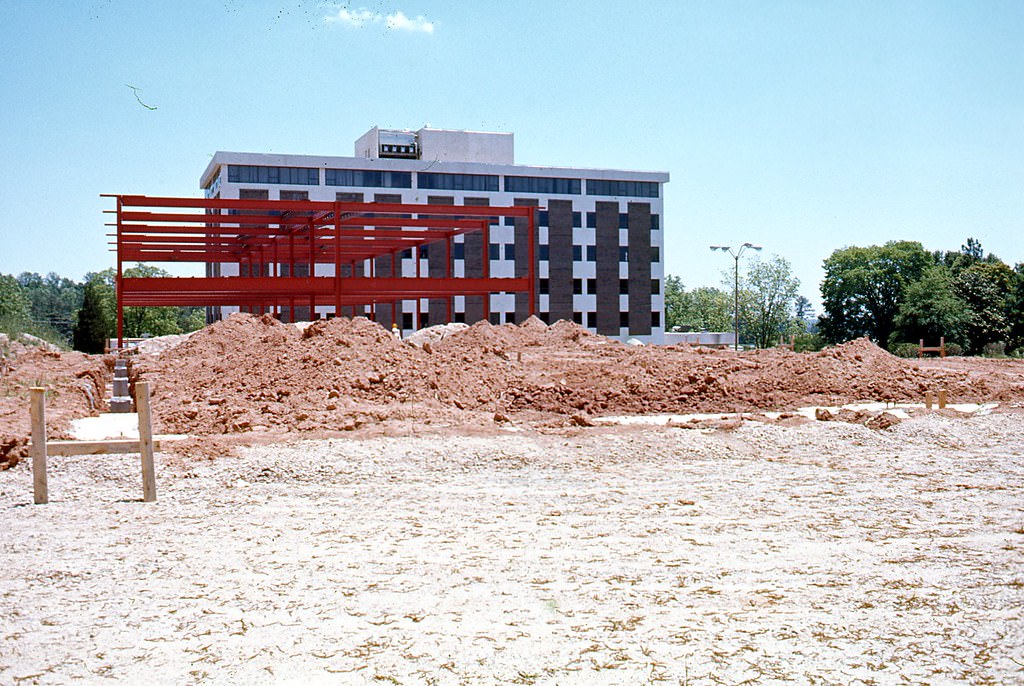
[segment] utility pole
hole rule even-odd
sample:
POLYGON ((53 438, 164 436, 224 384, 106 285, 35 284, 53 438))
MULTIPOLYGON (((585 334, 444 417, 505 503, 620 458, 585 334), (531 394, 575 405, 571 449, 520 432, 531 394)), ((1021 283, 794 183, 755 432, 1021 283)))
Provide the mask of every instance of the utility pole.
POLYGON ((739 259, 748 248, 757 251, 762 250, 762 246, 746 242, 736 252, 730 246, 718 245, 709 246, 712 251, 720 250, 729 254, 733 257, 734 261, 734 349, 739 351, 739 317, 738 294, 738 267, 739 259))

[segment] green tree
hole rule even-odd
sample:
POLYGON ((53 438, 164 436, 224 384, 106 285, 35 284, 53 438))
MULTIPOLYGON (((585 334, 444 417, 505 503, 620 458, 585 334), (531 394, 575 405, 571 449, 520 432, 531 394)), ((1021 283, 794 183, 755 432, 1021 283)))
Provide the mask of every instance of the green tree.
POLYGON ((770 259, 762 260, 756 257, 751 259, 746 275, 742 278, 741 319, 741 339, 760 348, 770 347, 776 344, 779 338, 803 331, 793 312, 800 281, 793 276, 789 262, 778 255, 773 255, 770 259))
POLYGON ((19 333, 23 331, 24 327, 30 323, 30 302, 24 291, 16 279, 9 275, 0 275, 0 330, 12 333, 19 333))
POLYGON ((999 342, 1006 343, 1010 337, 1011 329, 1009 295, 1016 276, 1013 271, 1001 261, 996 263, 988 262, 976 262, 962 271, 952 282, 952 287, 956 294, 966 305, 969 315, 968 322, 966 326, 964 348, 970 354, 980 354, 987 344, 999 342))
POLYGON ((837 250, 824 261, 825 277, 821 286, 824 313, 819 319, 819 328, 826 341, 837 343, 866 335, 883 344, 887 343, 895 327, 895 318, 903 300, 905 289, 920 278, 926 268, 934 263, 934 257, 925 250, 919 242, 903 241, 891 241, 882 246, 852 247, 837 250))
POLYGON ((114 298, 113 288, 99 275, 93 275, 84 286, 82 307, 78 311, 73 333, 73 345, 76 350, 91 354, 103 353, 105 349, 107 340, 115 335, 115 323, 111 315, 111 304, 114 298))
POLYGON ((904 300, 895 319, 895 329, 888 342, 888 347, 901 343, 916 343, 923 339, 929 345, 936 345, 942 336, 947 342, 965 346, 967 339, 967 330, 971 317, 967 304, 954 292, 952 271, 944 265, 936 265, 927 269, 920 279, 907 287, 904 300))
POLYGON ((23 272, 16 278, 30 300, 31 319, 35 327, 49 329, 66 344, 70 342, 76 313, 81 306, 84 285, 51 272, 44 277, 36 273, 23 272))
POLYGON ((733 326, 733 299, 731 295, 723 290, 714 287, 702 286, 694 289, 686 294, 686 309, 685 324, 695 330, 718 331, 731 331, 733 326))
POLYGON ((666 319, 665 324, 666 329, 669 330, 673 327, 678 326, 683 326, 683 319, 685 308, 685 289, 679 276, 667 275, 664 281, 664 291, 665 315, 666 319))
POLYGON ((1008 348, 1024 352, 1024 263, 1018 263, 1015 268, 1013 280, 1007 300, 1008 319, 1010 323, 1010 338, 1008 348))

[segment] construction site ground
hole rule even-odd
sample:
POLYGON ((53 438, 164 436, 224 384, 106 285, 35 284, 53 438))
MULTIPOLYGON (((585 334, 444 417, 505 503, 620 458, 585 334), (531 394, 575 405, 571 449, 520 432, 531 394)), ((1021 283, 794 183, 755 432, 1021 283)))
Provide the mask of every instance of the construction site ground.
POLYGON ((304 329, 257 317, 237 316, 135 359, 132 379, 152 382, 156 432, 190 434, 157 457, 158 502, 142 503, 138 456, 50 457, 50 504, 32 506, 32 471, 25 455, 28 386, 48 386, 51 438, 70 436, 71 420, 100 413, 113 358, 15 349, 0 392, 0 506, 0 684, 104 683, 609 683, 1020 683, 1024 676, 1024 362, 960 358, 918 361, 894 358, 865 340, 810 354, 782 350, 738 352, 622 345, 568 324, 469 327, 412 347, 367 320, 317 322, 304 329), (942 389, 975 412, 920 407, 924 391, 942 389), (605 416, 694 415, 663 425, 602 423, 605 416), (874 409, 799 414, 798 407, 880 402, 874 409))

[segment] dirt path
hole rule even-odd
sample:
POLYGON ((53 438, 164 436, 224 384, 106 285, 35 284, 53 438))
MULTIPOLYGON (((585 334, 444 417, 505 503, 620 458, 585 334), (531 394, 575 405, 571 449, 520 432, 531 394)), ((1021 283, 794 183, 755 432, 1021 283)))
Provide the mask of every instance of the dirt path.
POLYGON ((131 501, 139 492, 137 466, 131 457, 53 458, 49 506, 31 506, 31 473, 24 462, 0 479, 0 618, 0 684, 62 684, 70 681, 168 684, 337 683, 783 683, 1021 683, 1024 671, 1024 426, 1017 415, 964 419, 934 416, 907 421, 885 432, 833 421, 793 427, 748 424, 733 432, 702 433, 683 429, 587 429, 571 435, 521 433, 484 437, 425 437, 316 441, 245 449, 239 457, 185 465, 164 461, 159 471, 160 501, 153 506, 131 501))

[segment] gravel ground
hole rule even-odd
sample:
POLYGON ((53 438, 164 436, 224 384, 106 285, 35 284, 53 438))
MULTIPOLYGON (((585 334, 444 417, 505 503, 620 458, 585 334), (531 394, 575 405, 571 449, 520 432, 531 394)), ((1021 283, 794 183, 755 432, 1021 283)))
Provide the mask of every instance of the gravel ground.
POLYGON ((141 502, 136 456, 51 458, 50 505, 33 507, 28 464, 0 474, 0 684, 126 683, 182 684, 327 683, 581 683, 1020 684, 1024 680, 1024 424, 1017 414, 960 419, 933 415, 906 421, 884 432, 831 421, 788 427, 747 423, 736 430, 707 433, 677 428, 590 428, 571 433, 342 439, 247 448, 237 457, 188 464, 158 455, 159 502, 141 502))

